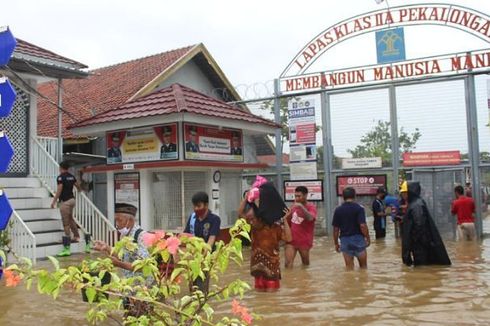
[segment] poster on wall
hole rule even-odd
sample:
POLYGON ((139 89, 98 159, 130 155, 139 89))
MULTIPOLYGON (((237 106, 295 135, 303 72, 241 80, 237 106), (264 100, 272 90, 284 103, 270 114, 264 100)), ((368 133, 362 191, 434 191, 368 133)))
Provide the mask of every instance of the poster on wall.
POLYGON ((289 157, 291 180, 309 179, 317 179, 316 160, 317 162, 316 135, 315 110, 315 100, 310 98, 308 99, 293 99, 289 101, 288 106, 289 145, 290 153, 289 157))
POLYGON ((354 176, 337 176, 337 196, 342 196, 342 193, 345 188, 350 187, 354 188, 356 192, 356 195, 371 196, 375 196, 378 188, 382 186, 386 188, 387 184, 387 175, 356 175, 354 176))
POLYGON ((243 162, 243 145, 242 130, 230 129, 214 127, 210 126, 198 125, 184 123, 185 159, 194 160, 230 161, 235 162, 243 162))
POLYGON ((140 224, 141 223, 140 212, 140 185, 139 172, 133 173, 118 173, 114 174, 114 187, 115 191, 114 198, 115 203, 125 203, 133 205, 137 208, 137 218, 140 224))
POLYGON ((296 187, 301 186, 305 186, 308 190, 308 194, 307 201, 323 201, 323 180, 297 180, 295 181, 284 181, 284 193, 285 201, 295 201, 295 191, 296 187))
POLYGON ((151 127, 141 128, 125 131, 111 131, 106 134, 107 152, 107 164, 113 164, 164 160, 174 160, 179 158, 177 143, 178 136, 177 129, 177 124, 168 124, 151 127))

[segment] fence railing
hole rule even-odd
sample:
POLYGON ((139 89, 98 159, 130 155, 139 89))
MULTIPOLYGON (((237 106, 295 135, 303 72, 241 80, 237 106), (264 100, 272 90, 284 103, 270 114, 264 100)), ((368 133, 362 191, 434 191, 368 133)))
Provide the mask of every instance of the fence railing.
POLYGON ((9 236, 11 240, 10 247, 17 257, 25 257, 31 259, 34 265, 36 262, 36 240, 35 236, 17 213, 14 210, 9 223, 9 236))
POLYGON ((36 138, 40 144, 50 155, 52 157, 55 159, 58 158, 59 147, 58 146, 58 138, 50 137, 38 137, 40 136, 36 137, 36 138))
MULTIPOLYGON (((117 230, 113 225, 83 192, 77 192, 74 214, 75 219, 85 234, 91 234, 93 240, 102 240, 112 246, 117 240, 117 230)), ((33 138, 33 153, 32 166, 33 174, 37 176, 48 190, 54 195, 56 191, 57 187, 56 179, 59 172, 59 165, 50 154, 37 139, 33 138)))
POLYGON ((57 183, 56 179, 59 172, 59 166, 54 158, 36 138, 31 137, 33 146, 32 145, 33 156, 31 160, 31 166, 33 174, 38 177, 45 187, 54 195, 56 192, 57 187, 57 183))
POLYGON ((117 231, 114 226, 83 192, 77 192, 76 199, 76 203, 74 213, 77 221, 84 230, 85 234, 91 234, 92 239, 97 240, 101 240, 112 246, 114 245, 117 240, 117 231))

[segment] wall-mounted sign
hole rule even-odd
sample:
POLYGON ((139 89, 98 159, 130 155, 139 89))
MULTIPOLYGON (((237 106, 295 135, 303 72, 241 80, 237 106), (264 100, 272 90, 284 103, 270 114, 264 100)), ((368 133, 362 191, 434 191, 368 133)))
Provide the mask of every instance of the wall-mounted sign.
POLYGON ((177 124, 160 125, 158 126, 119 131, 111 131, 106 134, 107 154, 107 164, 124 163, 178 159, 178 145, 177 147, 178 131, 177 124))
POLYGON ((342 161, 342 169, 354 169, 375 168, 381 168, 382 166, 382 161, 381 157, 375 157, 371 158, 343 158, 342 161))
POLYGON ((118 173, 114 174, 115 203, 123 203, 130 204, 138 208, 137 216, 139 223, 141 223, 140 206, 140 185, 139 172, 133 173, 118 173))
POLYGON ((295 189, 299 186, 305 186, 308 190, 308 198, 307 196, 308 201, 323 201, 323 184, 322 180, 296 180, 294 181, 284 181, 284 191, 285 201, 294 201, 295 189))
POLYGON ((396 28, 376 32, 377 64, 387 63, 405 60, 405 43, 404 32, 403 28, 396 28))
POLYGON ((316 137, 315 108, 315 99, 307 98, 305 99, 293 99, 288 102, 288 123, 290 136, 289 140, 290 150, 289 158, 291 179, 295 180, 304 179, 317 179, 316 160, 317 162, 316 137))
POLYGON ((438 152, 427 152, 407 153, 403 153, 403 166, 409 167, 412 166, 436 166, 453 165, 457 165, 461 163, 461 155, 459 151, 440 151, 438 152))
POLYGON ((289 169, 290 167, 290 174, 291 180, 315 180, 318 178, 317 173, 317 162, 315 161, 313 162, 302 162, 290 164, 289 169))
POLYGON ((184 123, 185 159, 196 160, 227 161, 243 162, 243 145, 242 130, 213 127, 211 126, 197 125, 184 123))
POLYGON ((347 187, 351 187, 355 189, 356 195, 375 196, 378 188, 382 186, 386 188, 387 182, 387 175, 358 175, 356 176, 337 176, 337 195, 342 196, 343 190, 347 187))

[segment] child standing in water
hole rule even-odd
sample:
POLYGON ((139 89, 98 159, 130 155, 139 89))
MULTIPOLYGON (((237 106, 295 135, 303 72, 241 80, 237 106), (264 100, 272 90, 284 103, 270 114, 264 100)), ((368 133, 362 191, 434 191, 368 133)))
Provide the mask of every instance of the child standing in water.
MULTIPOLYGON (((251 204, 247 200, 246 194, 238 210, 240 215, 246 218, 251 225, 251 239, 252 251, 250 267, 251 271, 251 275, 255 278, 255 289, 262 291, 274 291, 279 289, 281 276, 280 266, 279 245, 281 240, 288 242, 292 240, 291 231, 287 222, 286 224, 282 217, 286 212, 284 203, 282 214, 278 218, 273 221, 262 216, 268 216, 271 212, 264 212, 264 207, 272 207, 263 202, 262 206, 258 197, 251 204)), ((270 185, 266 185, 264 195, 259 197, 263 200, 266 198, 276 201, 275 196, 271 196, 270 192, 271 188, 267 189, 270 185)), ((281 204, 276 202, 272 205, 276 207, 276 215, 277 213, 277 207, 281 204)))

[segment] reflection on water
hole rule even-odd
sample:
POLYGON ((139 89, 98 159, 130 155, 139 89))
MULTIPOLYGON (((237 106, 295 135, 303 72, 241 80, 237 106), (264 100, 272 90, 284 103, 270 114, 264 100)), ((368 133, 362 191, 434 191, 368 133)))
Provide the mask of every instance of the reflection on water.
MULTIPOLYGON (((442 324, 461 325, 488 325, 490 320, 490 238, 480 243, 446 241, 446 246, 453 263, 452 267, 429 267, 411 268, 401 265, 399 241, 393 238, 391 229, 386 240, 375 241, 368 249, 368 270, 345 271, 341 255, 335 252, 331 239, 323 237, 315 240, 310 267, 302 269, 298 257, 294 269, 284 270, 280 291, 276 293, 259 293, 252 290, 244 298, 245 304, 263 317, 257 325, 419 325, 438 325, 442 324)), ((0 325, 87 325, 84 316, 86 304, 82 303, 78 294, 68 293, 56 301, 21 288, 10 289, 2 286, 0 290, 0 325)), ((237 277, 252 282, 248 268, 249 250, 245 248, 245 261, 242 268, 233 267, 224 278, 230 280, 237 277)), ((229 311, 230 303, 222 303, 218 311, 229 311)))

